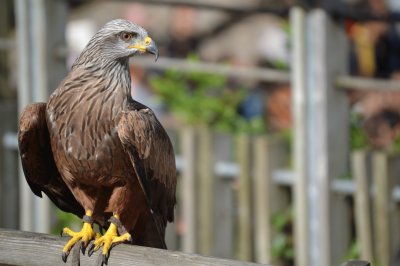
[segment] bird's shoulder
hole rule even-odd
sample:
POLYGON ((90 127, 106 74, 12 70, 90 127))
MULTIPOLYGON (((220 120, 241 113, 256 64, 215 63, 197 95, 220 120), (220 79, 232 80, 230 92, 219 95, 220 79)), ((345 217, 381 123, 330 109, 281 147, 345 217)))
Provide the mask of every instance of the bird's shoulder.
MULTIPOLYGON (((152 151, 152 156, 156 157, 162 154, 164 156, 170 157, 174 159, 172 143, 166 131, 151 109, 148 107, 138 102, 131 102, 125 110, 121 114, 117 127, 118 134, 123 145, 133 145, 138 152, 141 159, 145 159, 150 157, 150 151, 152 151)), ((170 164, 176 166, 173 162, 170 164)))

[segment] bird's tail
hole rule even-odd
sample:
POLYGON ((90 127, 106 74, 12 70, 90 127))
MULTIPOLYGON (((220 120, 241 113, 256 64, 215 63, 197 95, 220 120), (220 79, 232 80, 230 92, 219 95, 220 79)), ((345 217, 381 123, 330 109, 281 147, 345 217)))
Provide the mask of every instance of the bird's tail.
POLYGON ((152 213, 148 212, 140 218, 138 222, 135 227, 131 233, 133 237, 133 244, 138 245, 150 247, 163 249, 167 249, 165 241, 165 233, 166 221, 159 215, 152 213))

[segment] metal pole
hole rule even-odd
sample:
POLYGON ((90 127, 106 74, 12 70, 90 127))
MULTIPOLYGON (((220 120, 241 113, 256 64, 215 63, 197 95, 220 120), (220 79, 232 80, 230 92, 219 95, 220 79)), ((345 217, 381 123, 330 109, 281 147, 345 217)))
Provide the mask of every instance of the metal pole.
MULTIPOLYGON (((46 56, 47 52, 46 41, 46 15, 45 8, 46 0, 30 0, 32 17, 31 27, 32 57, 31 66, 32 80, 31 82, 33 91, 32 100, 34 102, 46 102, 48 97, 47 57, 46 56)), ((34 197, 33 201, 34 213, 33 211, 34 229, 35 232, 50 233, 50 203, 48 198, 43 193, 43 198, 34 197)))
MULTIPOLYGON (((17 0, 16 5, 17 38, 18 70, 18 108, 20 114, 23 109, 30 101, 30 79, 29 70, 30 60, 29 53, 30 49, 29 44, 29 27, 28 29, 29 21, 28 10, 29 8, 27 0, 17 0)), ((20 229, 29 231, 33 229, 32 220, 32 211, 31 204, 33 196, 28 185, 25 180, 21 165, 20 163, 19 168, 19 192, 20 196, 19 203, 20 207, 19 214, 20 223, 19 225, 20 229)))
POLYGON ((34 102, 47 101, 48 96, 47 83, 47 68, 46 61, 47 57, 46 36, 46 19, 45 4, 45 0, 30 0, 31 6, 32 19, 31 24, 31 33, 32 53, 31 70, 33 75, 32 79, 33 91, 32 99, 34 102))

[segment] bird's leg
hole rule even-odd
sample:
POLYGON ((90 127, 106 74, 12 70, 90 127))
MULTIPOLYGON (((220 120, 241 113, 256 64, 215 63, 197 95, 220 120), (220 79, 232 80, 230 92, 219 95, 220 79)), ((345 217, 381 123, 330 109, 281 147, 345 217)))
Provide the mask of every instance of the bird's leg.
POLYGON ((114 246, 120 243, 127 241, 131 241, 131 236, 124 228, 121 223, 119 219, 119 214, 114 214, 110 219, 110 225, 105 234, 99 238, 94 241, 93 246, 89 247, 88 254, 91 255, 95 251, 97 251, 103 245, 102 257, 103 255, 103 261, 106 265, 109 255, 110 249, 114 246))
POLYGON ((81 240, 81 249, 83 254, 89 242, 93 239, 100 237, 100 235, 96 235, 93 229, 93 224, 92 211, 88 210, 87 210, 85 215, 83 217, 83 226, 80 232, 75 232, 68 228, 67 227, 62 230, 61 235, 65 234, 70 236, 72 237, 63 248, 62 258, 65 263, 72 247, 77 243, 77 242, 81 240))

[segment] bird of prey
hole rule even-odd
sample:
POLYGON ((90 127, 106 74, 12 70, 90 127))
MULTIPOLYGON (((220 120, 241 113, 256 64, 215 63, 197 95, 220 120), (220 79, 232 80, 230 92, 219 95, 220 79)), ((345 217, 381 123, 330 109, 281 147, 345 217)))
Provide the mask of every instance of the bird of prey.
POLYGON ((83 218, 83 227, 78 233, 64 227, 63 233, 72 237, 63 248, 62 258, 65 262, 72 247, 80 240, 82 252, 89 246, 88 251, 89 255, 102 247, 103 262, 107 263, 110 248, 118 243, 130 241, 134 244, 159 248, 167 248, 164 241, 166 224, 174 220, 174 212, 176 184, 176 173, 174 153, 169 137, 151 109, 131 98, 131 79, 129 69, 129 58, 136 55, 148 53, 153 54, 158 58, 158 50, 155 43, 143 28, 127 20, 118 19, 109 22, 94 35, 73 65, 68 75, 51 95, 47 103, 35 103, 26 107, 20 117, 18 138, 21 160, 26 179, 34 194, 41 197, 43 192, 62 210, 72 213, 83 218), (94 222, 107 229, 104 235, 96 234, 93 229, 94 222))

